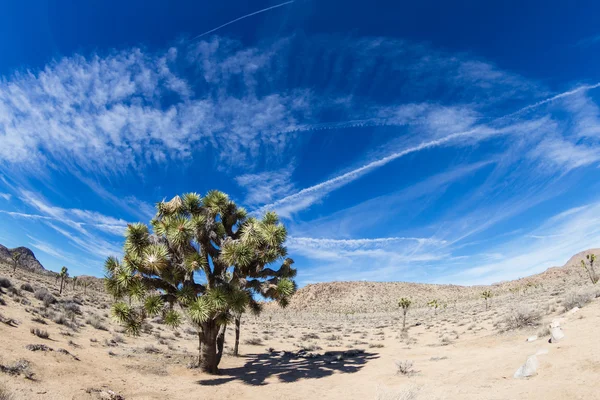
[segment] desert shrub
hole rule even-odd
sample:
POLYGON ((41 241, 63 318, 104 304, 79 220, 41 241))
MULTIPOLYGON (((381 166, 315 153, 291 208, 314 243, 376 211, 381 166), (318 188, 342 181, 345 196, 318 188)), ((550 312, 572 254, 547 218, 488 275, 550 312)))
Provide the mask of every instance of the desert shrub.
POLYGON ((13 286, 12 286, 7 289, 9 294, 12 296, 20 297, 21 295, 21 293, 19 289, 13 286))
POLYGON ((48 290, 44 288, 43 288, 36 290, 34 293, 34 297, 39 300, 43 302, 45 307, 47 307, 57 302, 56 298, 51 294, 50 294, 48 290))
POLYGON ((308 333, 301 336, 301 340, 317 339, 319 339, 319 335, 315 333, 308 333))
POLYGON ((52 320, 53 322, 60 325, 64 325, 68 323, 68 321, 65 315, 61 313, 57 314, 52 318, 52 320))
POLYGON ((70 313, 81 315, 81 310, 79 306, 74 302, 70 301, 64 302, 62 306, 64 310, 70 313))
POLYGON ((114 334, 112 338, 113 341, 117 343, 125 343, 125 342, 124 338, 120 335, 116 334, 114 334))
POLYGON ((590 290, 582 290, 578 291, 573 291, 567 294, 563 300, 562 304, 566 311, 570 310, 576 307, 582 308, 583 307, 590 302, 595 298, 595 293, 590 290))
POLYGON ((508 330, 520 329, 528 327, 535 327, 540 325, 540 321, 542 317, 540 312, 530 307, 520 307, 511 311, 510 311, 503 321, 505 329, 508 330))
POLYGON ((31 284, 27 283, 23 283, 20 287, 21 290, 33 293, 34 291, 34 290, 31 284))
MULTIPOLYGON (((24 359, 20 359, 12 364, 8 365, 4 365, 0 364, 0 372, 15 376, 22 374, 28 379, 33 379, 34 373, 30 369, 30 362, 24 359)), ((37 346, 43 346, 42 344, 37 346)))
POLYGON ((406 360, 402 361, 396 361, 397 373, 402 375, 409 376, 413 375, 417 372, 413 369, 413 361, 409 360, 406 360))
POLYGON ((160 353, 160 350, 152 345, 148 345, 144 347, 144 351, 147 353, 151 354, 155 354, 160 353))
POLYGON ((3 288, 8 288, 12 287, 12 283, 11 282, 8 278, 2 277, 0 277, 0 287, 3 288))
POLYGON ((251 339, 246 339, 244 342, 244 344, 250 345, 259 346, 263 345, 262 339, 258 338, 249 338, 251 339))
POLYGON ((30 333, 40 338, 44 339, 48 339, 49 337, 49 335, 47 331, 36 328, 31 328, 30 331, 30 333))
POLYGON ((369 343, 369 348, 383 348, 384 346, 383 344, 379 343, 371 343, 370 345, 369 343))
POLYGON ((0 297, 0 305, 5 306, 6 304, 5 300, 4 299, 0 297))
POLYGON ((99 316, 96 315, 92 315, 92 316, 86 319, 86 324, 90 325, 96 329, 105 331, 109 331, 103 323, 99 316))

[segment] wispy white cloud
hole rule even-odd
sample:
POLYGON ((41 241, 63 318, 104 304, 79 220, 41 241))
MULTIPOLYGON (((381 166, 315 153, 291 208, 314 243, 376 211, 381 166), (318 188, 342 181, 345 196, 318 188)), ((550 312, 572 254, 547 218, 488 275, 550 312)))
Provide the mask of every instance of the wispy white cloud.
POLYGON ((0 197, 5 199, 6 201, 10 201, 10 200, 12 196, 11 194, 5 193, 0 193, 0 197))
POLYGON ((278 170, 264 172, 253 174, 245 174, 235 178, 236 182, 247 192, 244 203, 253 206, 266 204, 276 199, 287 195, 295 189, 291 177, 293 170, 292 165, 278 170))

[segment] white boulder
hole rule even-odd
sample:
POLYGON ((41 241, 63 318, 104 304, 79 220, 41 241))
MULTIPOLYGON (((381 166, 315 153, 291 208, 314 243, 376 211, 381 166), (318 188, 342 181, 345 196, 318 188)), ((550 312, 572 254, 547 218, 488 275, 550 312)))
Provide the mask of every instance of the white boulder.
POLYGON ((550 343, 556 343, 563 339, 565 336, 560 327, 552 327, 550 331, 551 334, 550 343))
POLYGON ((533 355, 528 357, 526 361, 514 374, 514 378, 525 378, 533 376, 537 374, 537 370, 539 366, 539 363, 536 356, 533 355))
POLYGON ((538 336, 534 335, 535 336, 531 336, 525 341, 529 342, 532 342, 537 340, 538 338, 538 336))

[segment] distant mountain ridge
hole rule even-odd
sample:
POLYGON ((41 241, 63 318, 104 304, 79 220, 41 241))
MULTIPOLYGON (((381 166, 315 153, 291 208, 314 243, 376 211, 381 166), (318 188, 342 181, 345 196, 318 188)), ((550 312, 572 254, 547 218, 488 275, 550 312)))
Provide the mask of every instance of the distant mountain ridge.
POLYGON ((338 313, 365 313, 398 311, 398 298, 407 297, 412 299, 415 307, 424 307, 429 300, 437 299, 450 305, 455 301, 469 299, 478 300, 484 290, 490 290, 496 295, 528 287, 538 287, 543 286, 543 290, 554 290, 568 281, 581 283, 582 285, 589 284, 589 280, 581 266, 581 262, 587 255, 592 253, 600 255, 600 248, 595 248, 578 253, 570 258, 563 267, 552 267, 541 273, 510 281, 499 282, 491 285, 465 286, 446 284, 432 284, 401 282, 345 281, 310 284, 300 289, 293 297, 288 308, 295 311, 304 311, 338 313))
POLYGON ((0 244, 0 262, 13 266, 13 261, 12 254, 17 253, 23 254, 19 260, 18 266, 17 268, 39 273, 48 273, 51 271, 47 271, 37 259, 33 251, 26 247, 19 247, 10 249, 0 244))

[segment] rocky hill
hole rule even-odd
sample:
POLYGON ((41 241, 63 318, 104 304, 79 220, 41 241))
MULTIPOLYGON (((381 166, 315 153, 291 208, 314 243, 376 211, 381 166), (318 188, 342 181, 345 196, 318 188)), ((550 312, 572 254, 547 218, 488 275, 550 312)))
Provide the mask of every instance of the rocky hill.
POLYGON ((462 301, 471 299, 479 301, 482 291, 489 289, 496 295, 518 291, 539 289, 544 288, 549 290, 575 282, 587 283, 587 278, 579 263, 588 253, 600 254, 600 249, 590 249, 575 255, 562 267, 553 267, 541 273, 516 280, 501 282, 487 286, 469 286, 426 284, 401 282, 337 282, 310 284, 300 289, 294 296, 289 306, 290 310, 332 313, 364 313, 393 311, 398 309, 397 302, 400 297, 410 297, 417 308, 425 306, 427 302, 433 299, 437 299, 449 305, 457 301, 462 301))
POLYGON ((18 247, 13 249, 9 249, 2 245, 0 245, 0 262, 11 265, 13 265, 12 255, 16 253, 22 254, 19 260, 18 268, 27 270, 33 272, 42 273, 46 273, 48 272, 41 264, 37 259, 34 254, 29 248, 25 247, 18 247))

